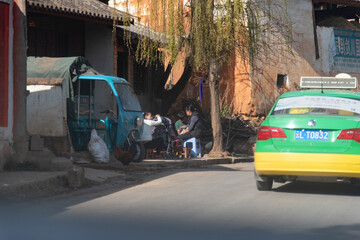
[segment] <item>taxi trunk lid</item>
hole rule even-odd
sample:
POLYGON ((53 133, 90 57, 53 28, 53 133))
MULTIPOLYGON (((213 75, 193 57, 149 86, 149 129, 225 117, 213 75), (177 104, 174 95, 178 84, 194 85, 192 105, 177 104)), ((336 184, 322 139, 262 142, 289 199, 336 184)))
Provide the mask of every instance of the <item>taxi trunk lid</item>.
POLYGON ((341 131, 345 129, 353 129, 359 127, 359 119, 354 117, 321 115, 310 115, 298 116, 295 118, 292 116, 272 116, 269 120, 269 126, 282 128, 287 138, 272 138, 271 141, 276 149, 281 152, 297 152, 328 153, 342 153, 348 150, 351 146, 353 141, 345 139, 337 139, 341 131))

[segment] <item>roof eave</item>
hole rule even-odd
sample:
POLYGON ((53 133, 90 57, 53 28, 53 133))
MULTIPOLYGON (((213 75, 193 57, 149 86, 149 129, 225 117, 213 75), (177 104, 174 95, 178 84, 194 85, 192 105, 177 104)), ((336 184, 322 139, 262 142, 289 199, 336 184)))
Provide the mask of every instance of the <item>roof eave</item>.
MULTIPOLYGON (((88 11, 76 10, 64 7, 55 7, 51 5, 47 6, 43 4, 34 2, 27 1, 27 10, 31 12, 35 12, 42 13, 46 12, 48 14, 56 15, 69 16, 80 17, 84 19, 91 19, 103 21, 112 22, 114 21, 114 17, 112 12, 110 16, 108 15, 110 14, 100 14, 90 11, 88 11)), ((122 24, 126 21, 128 21, 127 18, 130 18, 130 23, 133 24, 138 17, 116 10, 115 15, 116 13, 116 20, 118 25, 122 24)), ((105 5, 109 7, 107 8, 113 8, 107 5, 105 5)), ((102 4, 104 3, 100 3, 98 4, 102 4)))

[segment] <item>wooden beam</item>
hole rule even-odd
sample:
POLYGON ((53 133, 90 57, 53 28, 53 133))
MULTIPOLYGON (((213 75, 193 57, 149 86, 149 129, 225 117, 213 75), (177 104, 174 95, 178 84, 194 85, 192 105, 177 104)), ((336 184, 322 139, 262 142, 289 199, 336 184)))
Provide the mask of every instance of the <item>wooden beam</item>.
POLYGON ((352 7, 360 7, 360 0, 313 0, 313 3, 325 3, 341 5, 352 7))
POLYGON ((354 18, 358 15, 360 15, 360 8, 352 7, 344 7, 342 8, 331 9, 325 10, 321 10, 315 11, 315 16, 317 19, 321 19, 328 16, 341 16, 347 18, 347 19, 354 18))
POLYGON ((27 78, 27 85, 61 85, 64 80, 63 78, 27 78))

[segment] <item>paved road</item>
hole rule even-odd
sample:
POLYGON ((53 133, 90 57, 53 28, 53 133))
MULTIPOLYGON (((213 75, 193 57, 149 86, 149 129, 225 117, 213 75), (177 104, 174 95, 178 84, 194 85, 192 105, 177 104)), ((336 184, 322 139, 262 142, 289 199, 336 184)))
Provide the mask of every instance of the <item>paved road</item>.
POLYGON ((251 162, 231 165, 213 166, 205 168, 168 171, 147 177, 145 183, 123 186, 114 182, 102 187, 98 187, 67 196, 61 196, 28 202, 16 203, 0 202, 1 208, 0 239, 164 239, 330 239, 356 239, 360 237, 360 190, 352 188, 349 184, 339 183, 299 183, 275 184, 273 192, 258 192, 255 187, 251 162))

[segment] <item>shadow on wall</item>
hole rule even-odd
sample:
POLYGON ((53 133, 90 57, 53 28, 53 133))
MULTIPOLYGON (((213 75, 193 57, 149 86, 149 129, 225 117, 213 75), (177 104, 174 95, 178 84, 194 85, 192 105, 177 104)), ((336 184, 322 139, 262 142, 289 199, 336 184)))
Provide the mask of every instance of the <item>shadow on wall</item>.
POLYGON ((140 103, 141 108, 143 112, 151 112, 154 114, 160 114, 162 109, 162 100, 158 98, 141 95, 137 95, 138 99, 140 103))

